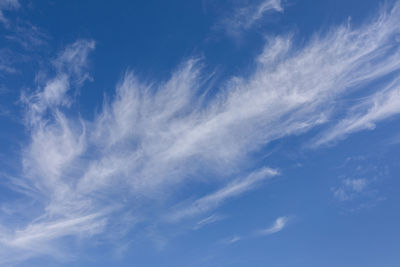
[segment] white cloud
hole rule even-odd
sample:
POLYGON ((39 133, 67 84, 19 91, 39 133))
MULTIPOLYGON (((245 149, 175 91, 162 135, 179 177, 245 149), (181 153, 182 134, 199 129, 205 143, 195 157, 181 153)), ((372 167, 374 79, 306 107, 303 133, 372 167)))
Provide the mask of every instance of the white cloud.
POLYGON ((391 38, 399 33, 396 25, 398 10, 397 5, 390 13, 381 15, 376 21, 354 30, 347 26, 341 26, 323 37, 316 37, 302 49, 294 49, 290 37, 278 37, 269 41, 263 54, 259 56, 257 68, 249 77, 235 77, 228 81, 219 97, 207 103, 199 102, 195 95, 199 94, 202 77, 198 60, 190 60, 181 66, 167 82, 147 84, 141 82, 131 73, 127 73, 122 82, 118 85, 116 97, 110 104, 106 103, 102 112, 94 122, 94 127, 89 134, 101 151, 97 160, 89 163, 89 168, 79 183, 80 190, 92 191, 107 187, 118 177, 126 177, 130 173, 135 174, 133 179, 129 179, 129 184, 136 190, 150 189, 166 183, 175 183, 204 165, 213 172, 221 173, 232 171, 234 166, 246 159, 247 153, 271 141, 288 135, 300 133, 326 121, 335 106, 335 102, 341 95, 350 91, 361 90, 366 83, 381 78, 388 73, 399 69, 400 54, 386 54, 393 46, 391 38), (374 60, 374 67, 366 63, 374 60))
POLYGON ((63 248, 61 238, 68 236, 78 236, 82 238, 91 236, 102 232, 106 224, 106 220, 102 214, 91 214, 80 216, 70 216, 69 218, 51 219, 44 219, 41 221, 35 221, 26 226, 24 229, 14 231, 12 233, 8 230, 0 228, 0 264, 8 264, 22 261, 32 256, 45 254, 49 256, 63 258, 67 256, 68 252, 62 252, 63 248))
MULTIPOLYGON (((6 49, 2 48, 4 49, 0 49, 0 77, 2 77, 5 73, 8 74, 12 74, 17 72, 16 68, 13 66, 14 60, 15 62, 15 57, 12 52, 8 49, 6 49)), ((3 93, 3 89, 4 88, 0 89, 0 94, 3 93)))
POLYGON ((235 180, 219 190, 215 192, 200 198, 195 201, 188 206, 177 210, 177 211, 170 214, 168 219, 174 221, 178 221, 187 217, 191 217, 196 215, 201 214, 216 208, 225 201, 230 198, 238 196, 252 189, 260 182, 265 179, 278 175, 278 171, 269 168, 265 168, 254 172, 242 179, 235 180))
POLYGON ((193 228, 195 230, 197 230, 205 226, 222 220, 225 219, 225 216, 220 215, 216 214, 213 214, 197 222, 193 228))
POLYGON ((93 214, 85 216, 57 221, 46 222, 42 223, 36 223, 29 225, 24 229, 15 232, 15 235, 9 243, 10 246, 32 250, 38 250, 43 251, 43 245, 47 245, 47 242, 63 236, 77 234, 81 235, 86 234, 90 235, 98 232, 105 226, 105 221, 93 221, 102 214, 93 214), (41 247, 38 247, 39 243, 41 247))
MULTIPOLYGON (((30 52, 39 47, 46 45, 49 38, 47 34, 38 27, 22 20, 17 20, 18 22, 9 21, 7 22, 9 33, 4 37, 8 40, 16 42, 20 45, 26 50, 30 52)), ((26 55, 29 56, 31 55, 26 55)))
POLYGON ((267 14, 274 11, 277 12, 283 12, 283 9, 281 0, 263 0, 261 1, 255 1, 251 4, 247 4, 241 7, 235 9, 233 13, 221 20, 216 26, 217 28, 225 30, 229 35, 237 36, 239 34, 243 31, 248 30, 261 20, 267 14))
POLYGON ((286 216, 282 216, 277 218, 272 225, 271 224, 268 228, 256 231, 255 233, 244 235, 238 236, 240 235, 236 235, 230 238, 224 240, 224 243, 226 243, 230 244, 235 243, 239 241, 251 238, 270 235, 281 231, 286 227, 290 220, 290 217, 286 216))
POLYGON ((333 193, 335 198, 341 201, 345 201, 353 199, 355 197, 364 191, 368 184, 368 181, 365 179, 358 178, 360 179, 346 179, 342 181, 342 186, 336 188, 332 188, 333 193))
POLYGON ((241 240, 243 238, 241 237, 236 235, 232 237, 223 241, 225 241, 225 243, 232 244, 237 242, 241 240))
MULTIPOLYGON (((254 188, 267 177, 277 174, 273 169, 263 168, 241 179, 231 180, 235 177, 243 177, 246 170, 255 169, 251 154, 273 141, 291 135, 300 134, 327 121, 335 110, 337 101, 345 94, 362 90, 370 84, 400 69, 400 53, 390 53, 400 45, 393 41, 400 33, 398 3, 391 11, 384 11, 373 21, 353 30, 349 25, 336 27, 323 36, 317 35, 301 48, 296 47, 289 35, 270 38, 249 76, 233 77, 226 82, 215 98, 202 97, 205 77, 198 59, 189 59, 176 69, 166 81, 143 82, 131 72, 127 72, 117 87, 115 96, 104 101, 104 106, 92 122, 68 113, 74 102, 68 96, 71 89, 81 86, 88 78, 88 53, 96 47, 93 41, 80 40, 66 48, 53 62, 57 74, 34 93, 22 96, 27 106, 26 125, 30 135, 30 142, 23 151, 23 171, 19 179, 13 179, 14 186, 25 192, 38 203, 32 216, 21 224, 8 223, 0 228, 0 244, 9 248, 16 244, 28 254, 18 253, 24 257, 33 252, 26 244, 43 243, 44 248, 65 236, 89 236, 87 229, 96 229, 96 233, 113 227, 109 219, 110 214, 121 213, 128 207, 135 206, 137 213, 143 212, 145 219, 147 214, 134 204, 146 202, 153 203, 160 199, 168 207, 176 203, 168 196, 183 183, 196 180, 205 173, 208 180, 226 181, 226 186, 179 209, 172 216, 176 222, 185 217, 200 215, 216 208, 227 200, 238 196, 254 188)), ((265 230, 266 234, 281 230, 288 220, 282 217, 270 228, 265 230)), ((393 90, 389 87, 383 90, 382 103, 392 102, 393 96, 385 96, 393 90)), ((388 117, 389 111, 381 111, 379 116, 368 117, 365 121, 374 121, 388 117)), ((41 253, 39 246, 34 253, 41 253)))
MULTIPOLYGON (((23 258, 27 255, 34 253, 47 253, 54 250, 53 241, 64 236, 98 232, 104 225, 105 220, 103 215, 106 209, 91 210, 90 201, 77 195, 73 189, 73 181, 66 173, 68 168, 82 153, 85 145, 84 140, 85 131, 83 127, 77 127, 74 122, 66 117, 64 113, 59 110, 60 106, 64 105, 70 85, 74 83, 75 77, 83 77, 87 57, 88 49, 93 49, 93 42, 78 41, 65 51, 71 51, 72 47, 81 51, 73 51, 80 56, 79 60, 65 60, 62 55, 55 61, 60 64, 74 64, 73 69, 60 70, 58 74, 43 87, 31 96, 23 96, 23 100, 27 106, 27 126, 31 134, 31 143, 25 150, 23 154, 24 177, 17 181, 13 179, 15 186, 19 187, 22 192, 27 192, 43 205, 42 214, 22 228, 14 229, 14 233, 4 235, 0 242, 4 246, 20 250, 19 258, 23 258)), ((7 225, 12 229, 12 225, 7 225)))
POLYGON ((95 42, 92 40, 87 40, 81 39, 68 46, 53 62, 59 72, 68 73, 73 80, 79 84, 82 84, 86 79, 91 78, 86 70, 88 67, 88 54, 95 49, 95 42))
POLYGON ((269 235, 282 231, 288 223, 289 219, 288 217, 280 217, 275 220, 275 221, 271 226, 266 229, 262 230, 258 232, 261 235, 269 235))
POLYGON ((366 129, 374 129, 376 123, 399 114, 400 112, 400 79, 396 79, 382 90, 374 94, 355 106, 351 108, 349 114, 332 128, 325 132, 314 144, 316 146, 342 139, 352 133, 366 129))
POLYGON ((2 23, 6 26, 8 25, 8 21, 6 17, 4 16, 3 11, 6 10, 10 10, 17 9, 21 6, 20 5, 18 0, 0 0, 0 22, 2 23))
POLYGON ((17 0, 0 0, 0 22, 6 30, 3 36, 5 39, 14 41, 21 45, 24 49, 32 51, 32 48, 36 48, 45 44, 48 37, 40 28, 23 19, 15 17, 11 19, 7 18, 4 14, 6 10, 6 12, 15 11, 21 8, 20 2, 17 0))
POLYGON ((8 9, 12 9, 19 8, 20 6, 19 1, 17 0, 0 0, 0 8, 3 9, 7 10, 8 9))
POLYGON ((356 192, 360 192, 363 191, 367 184, 367 181, 364 179, 346 179, 345 181, 344 179, 344 184, 348 187, 352 189, 352 190, 356 192))

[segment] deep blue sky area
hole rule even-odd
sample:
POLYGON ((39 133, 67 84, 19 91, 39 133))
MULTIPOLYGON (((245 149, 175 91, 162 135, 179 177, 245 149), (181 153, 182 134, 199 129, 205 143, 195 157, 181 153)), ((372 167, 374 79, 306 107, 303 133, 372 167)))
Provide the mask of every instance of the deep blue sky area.
POLYGON ((395 267, 400 266, 400 205, 400 116, 400 0, 309 0, 93 1, 50 1, 0 0, 0 266, 109 266, 234 267, 239 266, 314 267, 395 267))

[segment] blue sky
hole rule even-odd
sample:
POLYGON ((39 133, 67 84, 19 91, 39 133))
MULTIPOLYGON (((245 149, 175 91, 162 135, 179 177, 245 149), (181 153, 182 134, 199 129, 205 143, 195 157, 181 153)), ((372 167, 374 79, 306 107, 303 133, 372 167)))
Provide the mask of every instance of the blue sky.
POLYGON ((354 0, 287 0, 117 1, 46 1, 0 0, 0 266, 286 266, 336 266, 395 267, 400 265, 399 164, 400 122, 400 1, 354 0))

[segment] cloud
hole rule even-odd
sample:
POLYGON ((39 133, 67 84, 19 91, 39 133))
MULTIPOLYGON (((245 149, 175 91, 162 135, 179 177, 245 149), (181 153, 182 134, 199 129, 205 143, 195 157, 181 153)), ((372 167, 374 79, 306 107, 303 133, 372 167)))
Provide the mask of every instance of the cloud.
POLYGON ((9 264, 21 261, 31 257, 44 254, 52 257, 67 258, 67 252, 63 253, 62 238, 68 236, 78 236, 82 238, 87 238, 95 234, 102 232, 106 223, 106 219, 100 214, 91 214, 79 217, 74 216, 57 220, 52 219, 48 220, 42 219, 41 222, 32 222, 23 229, 10 233, 4 234, 5 230, 0 233, 0 246, 1 250, 0 254, 1 258, 0 262, 3 264, 9 264))
POLYGON ((12 23, 8 22, 8 26, 10 33, 4 36, 6 39, 17 43, 21 46, 28 51, 32 51, 37 48, 46 45, 49 38, 47 34, 43 30, 36 26, 26 21, 18 20, 18 23, 10 24, 12 23))
POLYGON ((197 230, 205 226, 222 220, 225 219, 225 216, 220 215, 216 214, 213 214, 197 222, 195 226, 192 228, 195 230, 197 230))
MULTIPOLYGON (((198 216, 217 208, 226 201, 254 189, 268 177, 278 175, 274 169, 258 166, 253 154, 273 141, 287 136, 298 135, 327 122, 337 111, 337 103, 349 93, 362 93, 378 81, 399 70, 400 62, 399 43, 395 40, 399 33, 399 3, 390 9, 381 11, 378 17, 357 28, 345 25, 335 27, 325 34, 316 35, 303 46, 296 45, 290 35, 271 37, 255 61, 252 71, 247 75, 232 77, 225 81, 214 98, 203 91, 210 76, 204 73, 201 60, 192 57, 178 66, 166 80, 144 82, 131 71, 127 71, 116 87, 115 95, 106 97, 103 106, 93 119, 86 119, 75 112, 76 106, 70 95, 72 90, 82 87, 85 81, 90 80, 88 55, 96 48, 93 40, 79 40, 68 46, 51 62, 56 75, 44 81, 36 91, 20 96, 26 106, 25 124, 30 137, 22 152, 23 169, 17 178, 10 179, 12 188, 23 194, 22 200, 36 202, 35 208, 26 216, 16 215, 5 220, 1 214, 0 238, 3 254, 17 248, 20 259, 48 252, 53 244, 67 236, 82 236, 90 238, 93 234, 115 230, 116 224, 109 218, 119 218, 134 206, 135 215, 149 221, 164 222, 165 218, 156 217, 149 207, 162 206, 168 210, 175 207, 170 218, 177 223, 184 218, 198 216), (184 184, 199 180, 226 185, 186 205, 176 205, 181 202, 170 196, 184 184), (33 247, 36 241, 42 246, 33 247)), ((378 107, 392 103, 392 86, 372 88, 376 91, 383 91, 378 107)), ((282 217, 270 228, 265 230, 265 234, 281 230, 288 220, 282 217)), ((386 118, 392 112, 385 111, 363 120, 372 122, 386 118)), ((363 118, 362 107, 349 107, 363 118)))
MULTIPOLYGON (((16 231, 15 235, 8 245, 19 248, 23 248, 31 250, 39 249, 42 253, 44 248, 43 245, 48 245, 47 241, 51 241, 61 236, 86 233, 90 235, 100 231, 100 230, 104 225, 104 221, 93 223, 94 219, 100 216, 100 214, 93 214, 85 216, 64 220, 41 223, 37 223, 27 226, 24 230, 16 231), (40 243, 41 247, 37 248, 40 243)), ((46 248, 50 250, 50 247, 46 248)))
POLYGON ((232 36, 236 36, 242 32, 251 28, 257 23, 263 19, 265 15, 273 11, 278 12, 283 12, 283 9, 281 0, 263 0, 261 1, 254 1, 254 3, 243 6, 235 9, 233 13, 226 17, 216 24, 216 28, 225 30, 227 34, 232 36))
POLYGON ((43 88, 39 88, 36 93, 30 96, 24 94, 22 97, 23 102, 27 103, 28 108, 27 117, 27 121, 31 127, 40 125, 43 120, 44 113, 49 110, 54 111, 55 118, 62 122, 63 115, 56 109, 60 106, 67 106, 69 103, 67 92, 69 91, 71 86, 80 86, 89 76, 86 71, 87 65, 87 58, 90 51, 94 49, 95 45, 94 41, 90 40, 79 40, 66 48, 64 52, 55 59, 53 63, 57 68, 57 73, 55 77, 47 81, 43 88))
POLYGON ((10 74, 21 74, 19 63, 26 63, 32 60, 36 60, 40 57, 35 50, 46 45, 49 38, 40 28, 32 24, 26 20, 14 15, 9 18, 5 16, 4 11, 9 12, 19 10, 21 6, 18 0, 0 0, 0 23, 3 28, 1 38, 3 48, 0 48, 0 78, 10 74), (19 44, 23 49, 14 46, 15 43, 19 44))
POLYGON ((246 159, 249 153, 270 142, 288 135, 299 134, 327 121, 333 112, 337 100, 345 94, 361 90, 371 82, 399 69, 400 55, 387 53, 399 44, 392 43, 392 39, 397 33, 398 5, 389 12, 385 12, 374 21, 358 29, 351 29, 348 25, 335 28, 325 36, 317 36, 302 49, 295 49, 290 36, 271 38, 262 53, 257 59, 257 64, 253 73, 247 77, 234 77, 226 82, 218 97, 207 102, 202 101, 201 85, 204 78, 199 60, 191 59, 181 65, 166 82, 143 83, 131 72, 127 73, 117 87, 116 95, 110 103, 105 103, 103 110, 93 123, 93 128, 88 133, 98 149, 97 159, 88 163, 89 167, 78 184, 79 190, 90 192, 106 188, 117 179, 124 179, 129 173, 134 174, 135 179, 127 179, 135 191, 150 191, 167 183, 176 183, 206 166, 211 173, 233 173, 246 159), (375 61, 375 67, 366 63, 375 61))
POLYGON ((222 241, 227 244, 232 244, 237 242, 243 239, 242 238, 242 237, 236 235, 232 237, 224 240, 222 241))
POLYGON ((400 79, 395 79, 395 80, 378 92, 368 97, 362 102, 351 108, 349 114, 330 129, 328 130, 316 141, 314 145, 317 146, 327 143, 333 142, 344 138, 349 134, 366 129, 374 129, 376 123, 394 116, 400 114, 400 79))
POLYGON ((349 180, 351 179, 346 179, 345 181, 344 179, 344 184, 352 190, 356 192, 360 192, 363 191, 367 184, 366 180, 364 179, 357 179, 349 180))
POLYGON ((341 201, 345 201, 353 199, 355 197, 365 190, 366 186, 368 185, 368 181, 365 179, 345 179, 342 186, 337 188, 332 188, 333 193, 335 198, 336 198, 341 201))
POLYGON ((8 21, 6 17, 4 15, 3 11, 8 10, 14 10, 20 8, 20 5, 18 0, 0 0, 0 22, 4 24, 3 25, 7 26, 8 25, 8 21))
POLYGON ((22 162, 24 167, 23 177, 12 180, 16 188, 34 198, 43 205, 42 214, 24 227, 6 235, 0 240, 0 244, 7 247, 20 250, 20 259, 31 253, 47 253, 54 250, 53 241, 65 236, 89 233, 94 233, 104 225, 105 220, 103 216, 108 208, 90 211, 91 206, 89 202, 75 194, 70 180, 66 179, 65 173, 66 167, 82 153, 84 146, 83 135, 59 109, 60 106, 66 105, 67 93, 74 84, 74 79, 83 77, 89 50, 94 48, 93 41, 80 40, 68 47, 65 51, 79 56, 79 59, 64 57, 65 53, 56 59, 57 64, 74 64, 73 69, 61 69, 54 78, 48 81, 46 85, 31 96, 23 95, 22 98, 27 107, 26 117, 27 127, 31 134, 31 144, 24 150, 22 162))
POLYGON ((290 217, 286 216, 282 216, 277 218, 272 225, 265 229, 259 230, 254 233, 245 235, 234 235, 233 237, 225 239, 224 243, 230 244, 235 243, 239 241, 262 236, 267 236, 281 231, 286 227, 290 220, 290 217))
POLYGON ((4 49, 0 49, 0 77, 4 75, 4 73, 7 74, 12 74, 17 72, 16 68, 14 67, 13 66, 14 56, 12 52, 10 50, 6 49, 2 48, 4 49))
POLYGON ((0 22, 5 27, 6 33, 2 35, 6 40, 10 40, 16 42, 22 46, 26 50, 33 51, 33 49, 42 46, 46 44, 49 38, 42 29, 32 24, 28 21, 24 19, 19 18, 15 19, 9 19, 4 15, 4 11, 15 11, 21 8, 20 2, 17 0, 0 0, 0 22))
POLYGON ((217 207, 225 201, 230 198, 238 196, 252 189, 261 181, 267 178, 272 177, 278 175, 278 171, 268 168, 264 168, 254 172, 249 175, 243 179, 239 179, 235 180, 219 190, 215 192, 205 196, 198 199, 192 203, 187 207, 178 210, 170 215, 169 214, 169 219, 173 221, 178 221, 184 218, 204 213, 217 207))
POLYGON ((287 217, 280 217, 275 220, 275 221, 271 226, 266 229, 259 231, 259 235, 269 235, 282 231, 286 226, 289 220, 289 218, 287 217))

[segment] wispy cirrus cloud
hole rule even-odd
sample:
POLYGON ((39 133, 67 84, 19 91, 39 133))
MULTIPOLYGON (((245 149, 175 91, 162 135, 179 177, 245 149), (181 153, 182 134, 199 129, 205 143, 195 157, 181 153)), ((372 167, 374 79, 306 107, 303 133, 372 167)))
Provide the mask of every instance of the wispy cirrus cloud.
POLYGON ((21 21, 13 24, 9 23, 9 28, 10 32, 4 37, 9 41, 14 42, 18 44, 27 51, 31 51, 42 46, 46 45, 49 38, 47 34, 40 28, 26 21, 21 21))
POLYGON ((228 35, 234 36, 238 36, 244 31, 248 30, 258 23, 259 21, 263 19, 265 15, 271 12, 283 12, 282 0, 262 0, 258 1, 251 2, 251 4, 247 3, 243 5, 236 8, 232 13, 225 17, 216 24, 215 28, 224 30, 228 35))
POLYGON ((200 198, 196 200, 188 206, 183 208, 179 209, 168 216, 168 220, 177 221, 187 217, 192 217, 195 215, 201 214, 216 208, 223 202, 230 198, 238 196, 249 190, 253 189, 258 183, 265 179, 278 175, 278 171, 268 168, 263 169, 259 170, 252 173, 243 179, 238 179, 233 181, 224 187, 215 192, 200 198))
POLYGON ((381 90, 368 97, 364 100, 351 108, 348 115, 331 128, 324 133, 315 141, 314 146, 318 146, 324 144, 333 142, 344 138, 348 135, 352 133, 367 129, 374 129, 376 123, 392 117, 400 113, 400 79, 395 79, 381 90))
POLYGON ((376 206, 381 202, 386 200, 387 198, 381 190, 382 182, 390 177, 390 172, 386 163, 376 159, 371 161, 374 152, 366 153, 362 155, 348 157, 343 164, 337 169, 342 170, 343 173, 338 176, 339 182, 330 188, 333 196, 339 203, 343 212, 351 212, 364 209, 368 209, 376 206))
MULTIPOLYGON (((327 122, 335 113, 339 99, 354 92, 361 92, 375 82, 400 69, 400 53, 392 53, 400 46, 396 39, 399 34, 399 3, 383 11, 376 18, 357 28, 345 25, 335 27, 323 35, 318 35, 301 47, 297 46, 289 35, 270 38, 255 62, 253 70, 248 75, 229 78, 223 85, 216 97, 204 97, 208 76, 203 71, 201 59, 187 59, 164 81, 143 82, 132 72, 128 71, 116 86, 115 95, 105 100, 103 106, 94 119, 89 120, 73 114, 74 102, 70 95, 72 90, 81 86, 91 77, 88 73, 88 55, 96 48, 93 40, 80 40, 66 47, 52 62, 55 75, 44 82, 35 92, 25 93, 22 98, 26 106, 26 126, 30 136, 29 144, 22 151, 23 170, 17 178, 10 179, 13 188, 39 205, 17 225, 18 216, 4 220, 1 214, 0 238, 1 250, 4 255, 16 250, 21 259, 47 252, 51 245, 67 236, 80 236, 89 237, 106 229, 113 231, 116 226, 110 219, 111 214, 123 214, 132 208, 140 218, 162 222, 166 218, 159 218, 134 205, 138 202, 162 202, 167 208, 176 207, 176 202, 168 196, 181 185, 196 180, 206 172, 208 179, 223 187, 177 210, 173 217, 176 223, 186 217, 195 217, 217 208, 225 201, 256 188, 265 178, 278 174, 273 169, 266 167, 255 169, 253 153, 273 141, 287 136, 300 134, 327 122), (40 247, 33 245, 40 242, 40 247)), ((283 216, 272 227, 265 230, 266 234, 280 231, 287 223, 283 216)), ((380 101, 379 108, 395 105, 390 96, 380 101)), ((359 119, 366 116, 363 108, 346 107, 355 110, 359 119)), ((386 115, 371 116, 363 121, 375 121, 390 117, 386 115)), ((375 91, 392 92, 392 87, 375 87, 375 91)), ((385 111, 379 114, 392 114, 385 111)))
POLYGON ((283 217, 278 217, 270 226, 264 229, 255 231, 254 233, 243 235, 235 235, 232 237, 224 240, 224 244, 225 243, 231 244, 240 241, 258 237, 267 236, 277 233, 283 230, 287 226, 290 221, 291 220, 289 216, 281 216, 283 217))
POLYGON ((2 48, 4 49, 0 49, 0 77, 3 76, 5 75, 3 74, 12 74, 17 72, 16 68, 13 65, 13 54, 10 50, 6 49, 2 48))
POLYGON ((354 195, 360 194, 366 187, 368 183, 369 182, 365 179, 360 178, 356 179, 347 179, 343 180, 343 183, 341 187, 333 188, 332 190, 334 194, 335 198, 336 198, 341 201, 345 201, 350 200, 356 196, 354 195))
POLYGON ((197 230, 207 225, 215 223, 222 220, 226 218, 225 216, 216 214, 213 214, 197 222, 193 228, 193 230, 197 230))
POLYGON ((4 15, 4 11, 15 10, 19 8, 20 8, 20 4, 18 0, 0 0, 0 22, 4 24, 2 25, 8 26, 9 21, 8 20, 4 15))
POLYGON ((0 39, 2 43, 2 48, 0 48, 0 78, 12 74, 20 74, 19 71, 20 65, 17 63, 25 63, 37 57, 35 50, 47 44, 48 38, 47 34, 43 30, 24 19, 21 19, 18 15, 21 8, 20 2, 17 0, 0 0, 0 23, 4 28, 0 39), (18 44, 23 49, 16 49, 15 44, 18 44), (11 14, 5 16, 4 11, 11 14))
MULTIPOLYGON (((83 136, 70 124, 70 120, 58 109, 68 104, 67 93, 72 86, 76 85, 75 80, 82 77, 88 54, 94 47, 94 42, 82 40, 75 43, 66 49, 63 55, 55 59, 58 64, 71 64, 76 71, 62 69, 41 88, 31 95, 23 95, 22 99, 26 106, 26 126, 31 134, 31 143, 24 151, 22 161, 24 169, 20 179, 11 179, 14 188, 40 202, 42 206, 37 210, 41 215, 34 219, 21 229, 7 230, 8 234, 3 234, 0 243, 7 254, 10 248, 17 250, 16 259, 24 258, 29 255, 39 253, 54 254, 55 245, 53 241, 66 236, 89 233, 95 233, 104 223, 104 218, 100 218, 103 211, 97 210, 93 212, 88 211, 90 204, 84 200, 80 200, 79 196, 74 195, 70 182, 63 173, 68 165, 78 157, 83 151, 83 140, 77 136, 83 136), (66 53, 71 54, 66 58, 62 56, 66 53)), ((0 257, 7 263, 7 257, 0 257)))
POLYGON ((269 235, 282 231, 287 225, 289 221, 289 217, 280 217, 275 220, 275 221, 271 226, 265 229, 258 231, 258 234, 261 235, 269 235))

